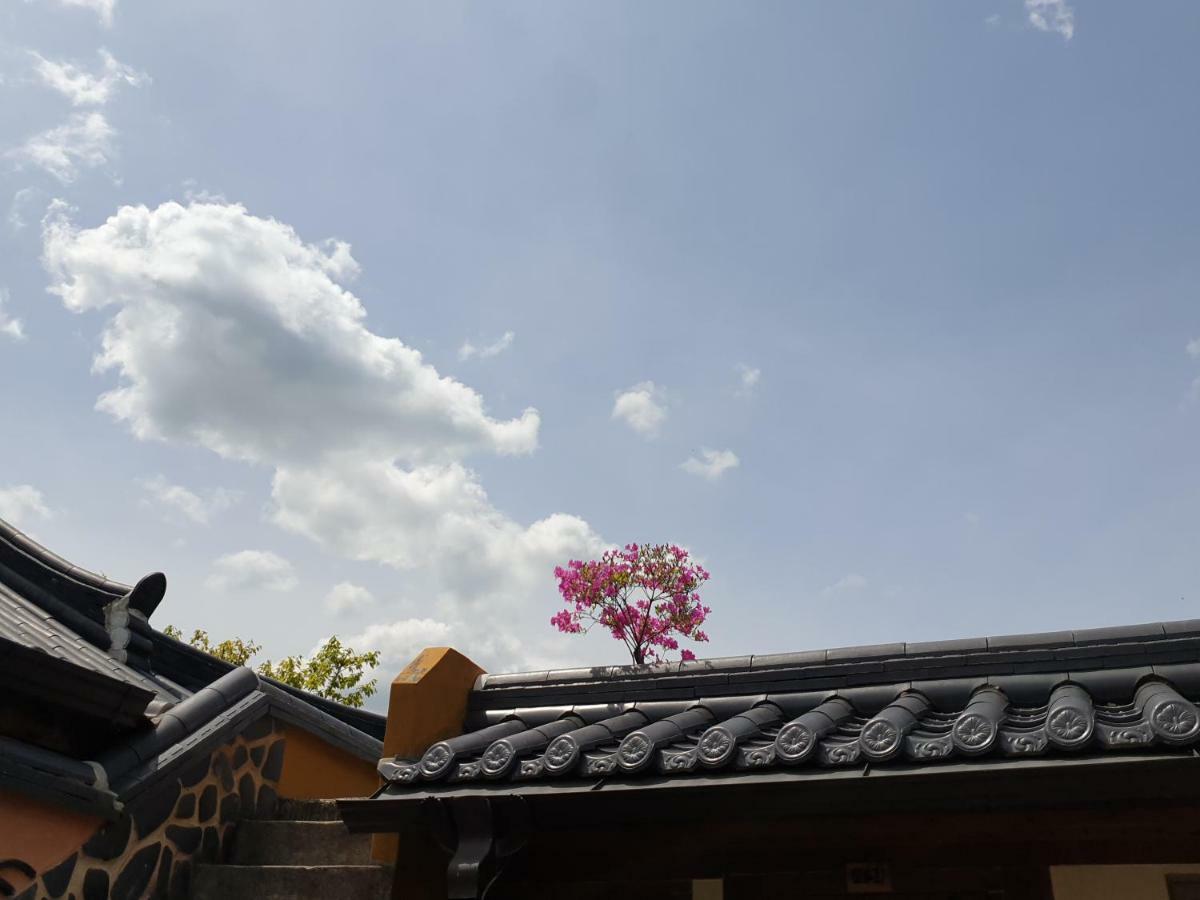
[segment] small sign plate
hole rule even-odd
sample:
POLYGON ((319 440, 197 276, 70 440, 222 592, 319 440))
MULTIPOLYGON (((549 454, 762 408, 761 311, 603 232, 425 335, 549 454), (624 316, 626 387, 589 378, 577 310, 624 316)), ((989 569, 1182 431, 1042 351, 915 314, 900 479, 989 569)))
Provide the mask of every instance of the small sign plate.
POLYGON ((851 894, 888 893, 892 891, 890 868, 888 863, 872 862, 850 863, 846 865, 846 891, 851 894))

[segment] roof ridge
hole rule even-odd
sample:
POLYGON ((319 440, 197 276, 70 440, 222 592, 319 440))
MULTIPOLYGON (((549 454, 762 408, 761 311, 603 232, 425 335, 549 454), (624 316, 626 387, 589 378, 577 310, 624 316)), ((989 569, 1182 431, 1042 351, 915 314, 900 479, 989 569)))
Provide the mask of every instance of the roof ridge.
POLYGON ((133 586, 119 582, 70 562, 47 548, 0 517, 0 539, 9 543, 15 548, 52 572, 93 590, 114 597, 124 596, 132 590, 133 586))
POLYGON ((639 665, 605 665, 512 673, 481 675, 475 685, 476 690, 508 688, 570 682, 632 680, 712 673, 747 672, 900 659, 913 659, 953 655, 976 657, 1002 653, 1041 650, 1048 651, 1157 641, 1200 636, 1200 618, 1126 625, 928 641, 862 645, 779 653, 743 655, 639 665))

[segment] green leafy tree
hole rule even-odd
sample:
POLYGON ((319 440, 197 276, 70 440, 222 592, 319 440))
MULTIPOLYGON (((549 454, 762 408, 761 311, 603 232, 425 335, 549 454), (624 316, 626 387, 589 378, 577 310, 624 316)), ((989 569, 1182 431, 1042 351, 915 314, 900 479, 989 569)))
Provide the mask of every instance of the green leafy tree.
MULTIPOLYGON (((261 649, 261 645, 251 641, 244 641, 240 639, 227 639, 213 646, 207 632, 197 628, 188 642, 192 646, 233 665, 247 665, 248 661, 261 649)), ((169 624, 164 630, 164 634, 177 640, 184 640, 181 630, 169 624)))
MULTIPOLYGON (((333 635, 308 658, 298 655, 285 657, 277 663, 267 660, 256 667, 256 672, 285 684, 352 707, 358 708, 377 691, 377 679, 363 682, 366 672, 379 664, 379 651, 356 653, 333 635)), ((196 628, 188 644, 233 665, 248 665, 251 658, 262 649, 255 641, 235 638, 222 641, 214 645, 206 631, 196 628)), ((168 624, 163 633, 177 640, 183 640, 182 631, 168 624)))

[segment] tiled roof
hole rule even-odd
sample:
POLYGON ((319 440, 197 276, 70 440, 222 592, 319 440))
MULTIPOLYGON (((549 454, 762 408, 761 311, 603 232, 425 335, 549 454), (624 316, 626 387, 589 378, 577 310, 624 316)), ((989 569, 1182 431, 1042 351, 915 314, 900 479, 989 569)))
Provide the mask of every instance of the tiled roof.
POLYGON ((174 700, 186 695, 173 690, 161 682, 118 661, 93 644, 85 640, 50 614, 0 582, 0 638, 40 651, 123 682, 137 686, 174 700))
MULTIPOLYGON (((234 667, 184 643, 172 639, 151 627, 145 619, 154 608, 141 609, 142 617, 130 616, 130 648, 149 660, 149 665, 137 666, 120 661, 109 651, 112 642, 105 628, 105 606, 134 592, 134 587, 81 568, 55 554, 9 524, 0 519, 0 638, 23 644, 109 676, 153 690, 167 703, 178 701, 228 673, 234 667)), ((382 739, 386 717, 366 710, 356 709, 265 679, 267 684, 375 739, 382 739)), ((160 579, 159 599, 166 580, 160 575, 150 577, 160 579)))
POLYGON ((152 692, 167 702, 175 702, 189 694, 150 672, 138 670, 108 651, 112 641, 104 627, 103 606, 129 594, 133 589, 67 563, 6 523, 0 520, 0 638, 43 652, 81 667, 152 692))
POLYGON ((1149 752, 1194 746, 1200 737, 1200 622, 1187 622, 925 644, 900 644, 634 668, 622 667, 481 677, 472 693, 466 733, 430 746, 420 759, 382 760, 379 771, 389 783, 384 796, 395 798, 510 783, 558 784, 708 773, 753 773, 807 767, 813 770, 1029 757, 1110 754, 1136 748, 1149 752))
POLYGON ((51 709, 97 741, 98 759, 87 764, 64 754, 67 747, 35 744, 9 737, 0 738, 0 785, 101 815, 114 815, 120 804, 196 756, 204 754, 255 719, 267 714, 319 736, 324 742, 364 759, 376 760, 382 751, 383 717, 285 687, 240 666, 236 667, 157 632, 147 621, 167 587, 162 574, 149 575, 133 588, 71 565, 0 520, 0 686, 37 712, 51 709))

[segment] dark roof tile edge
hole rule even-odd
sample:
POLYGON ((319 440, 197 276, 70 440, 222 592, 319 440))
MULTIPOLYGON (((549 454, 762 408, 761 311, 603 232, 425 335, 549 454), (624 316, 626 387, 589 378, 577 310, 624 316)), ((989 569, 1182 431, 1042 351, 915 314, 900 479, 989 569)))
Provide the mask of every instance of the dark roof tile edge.
POLYGON ((253 691, 185 737, 139 765, 123 773, 113 782, 112 787, 123 802, 127 802, 200 755, 208 753, 250 724, 270 712, 269 699, 260 691, 253 691))
POLYGON ((85 783, 67 775, 48 772, 41 768, 17 762, 12 762, 0 767, 0 788, 17 792, 32 797, 49 801, 55 805, 65 807, 78 812, 100 816, 107 819, 115 819, 118 814, 118 802, 116 794, 103 788, 85 783))

